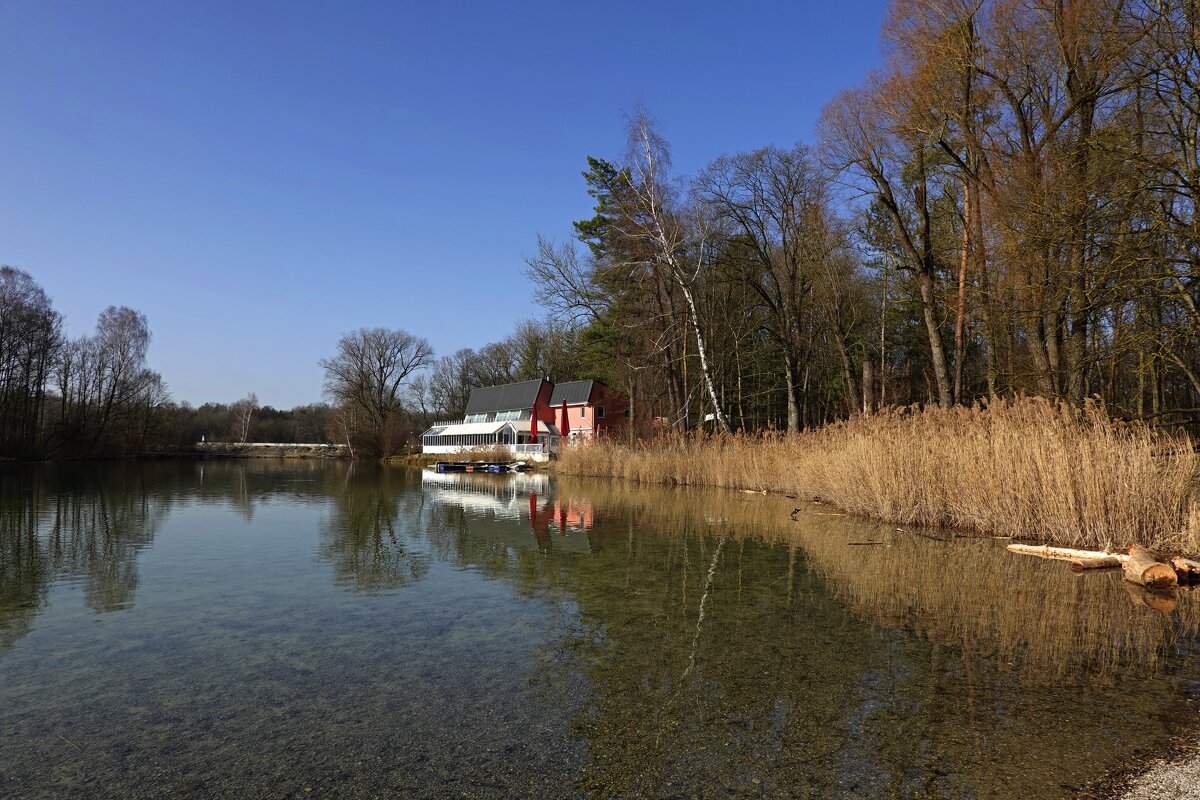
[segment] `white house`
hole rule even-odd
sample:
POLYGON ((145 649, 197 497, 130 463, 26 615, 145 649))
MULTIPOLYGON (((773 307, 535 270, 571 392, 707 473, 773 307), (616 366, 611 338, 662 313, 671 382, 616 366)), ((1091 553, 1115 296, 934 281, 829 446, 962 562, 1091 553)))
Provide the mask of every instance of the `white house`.
POLYGON ((515 457, 545 460, 560 449, 561 436, 549 403, 555 386, 546 379, 497 386, 477 388, 472 391, 463 421, 437 422, 422 434, 422 451, 428 454, 454 454, 477 448, 502 448, 515 457))

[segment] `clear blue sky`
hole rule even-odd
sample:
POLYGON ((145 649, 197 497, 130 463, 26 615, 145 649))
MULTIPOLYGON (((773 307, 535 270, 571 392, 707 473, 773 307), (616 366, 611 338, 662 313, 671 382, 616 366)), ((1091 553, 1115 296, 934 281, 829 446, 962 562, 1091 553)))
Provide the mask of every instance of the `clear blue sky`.
POLYGON ((0 262, 26 269, 46 288, 74 336, 88 331, 108 304, 129 305, 147 314, 154 336, 149 358, 180 402, 231 401, 253 390, 263 403, 283 407, 321 399, 320 358, 331 354, 339 334, 362 326, 400 327, 429 338, 439 355, 501 338, 520 319, 538 316, 522 266, 539 232, 562 239, 590 207, 580 175, 588 154, 613 157, 623 152, 623 111, 640 102, 651 110, 673 146, 677 171, 692 172, 720 153, 810 140, 822 105, 878 64, 883 0, 830 3, 531 3, 169 2, 3 0, 0 8, 0 262))

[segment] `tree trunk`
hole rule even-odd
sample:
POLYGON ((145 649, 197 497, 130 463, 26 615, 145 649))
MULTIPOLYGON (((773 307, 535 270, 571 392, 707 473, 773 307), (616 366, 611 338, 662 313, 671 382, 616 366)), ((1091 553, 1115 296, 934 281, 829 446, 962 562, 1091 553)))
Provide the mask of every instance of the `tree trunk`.
POLYGON ((801 405, 800 388, 795 371, 795 362, 791 355, 787 353, 785 348, 784 364, 785 368, 787 419, 787 429, 789 433, 796 433, 801 431, 801 405))
POLYGON ((1120 568, 1122 564, 1121 560, 1115 556, 1104 556, 1095 558, 1077 559, 1070 561, 1070 567, 1072 571, 1079 572, 1094 570, 1113 568, 1120 568))
POLYGON ((964 177, 963 185, 964 195, 964 221, 962 233, 961 253, 958 277, 957 298, 955 318, 955 342, 953 399, 955 403, 963 404, 962 389, 966 291, 966 280, 971 248, 971 232, 972 218, 971 191, 968 182, 964 177))
POLYGON ((951 387, 945 352, 936 318, 936 303, 934 281, 934 277, 927 269, 920 272, 920 289, 924 319, 931 351, 931 359, 937 387, 939 405, 944 408, 950 408, 952 404, 951 387))
POLYGON ((1128 559, 1123 564, 1125 580, 1138 585, 1156 589, 1165 589, 1174 588, 1177 584, 1177 577, 1175 569, 1170 565, 1159 560, 1157 555, 1144 547, 1132 546, 1130 550, 1128 559))
POLYGON ((874 383, 872 362, 869 358, 865 358, 863 362, 862 391, 862 405, 863 413, 868 414, 874 410, 874 383))
POLYGON ((1171 564, 1177 573, 1177 577, 1180 583, 1194 583, 1200 580, 1200 561, 1190 559, 1182 557, 1177 557, 1171 560, 1171 564))
POLYGON ((699 358, 703 376, 710 399, 712 403, 717 423, 723 432, 730 433, 731 429, 718 398, 712 378, 707 356, 707 350, 700 326, 692 293, 684 281, 677 274, 677 281, 688 305, 694 334, 696 338, 699 358))

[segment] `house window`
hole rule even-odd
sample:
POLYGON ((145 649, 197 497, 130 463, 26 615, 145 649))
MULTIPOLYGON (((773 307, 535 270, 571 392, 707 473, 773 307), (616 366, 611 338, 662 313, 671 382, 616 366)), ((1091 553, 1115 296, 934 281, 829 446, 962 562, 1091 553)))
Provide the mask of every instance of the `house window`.
POLYGON ((579 410, 579 415, 582 420, 586 417, 586 407, 580 407, 579 410))
POLYGON ((597 415, 597 419, 603 419, 604 417, 605 410, 603 406, 598 406, 596 411, 597 415))

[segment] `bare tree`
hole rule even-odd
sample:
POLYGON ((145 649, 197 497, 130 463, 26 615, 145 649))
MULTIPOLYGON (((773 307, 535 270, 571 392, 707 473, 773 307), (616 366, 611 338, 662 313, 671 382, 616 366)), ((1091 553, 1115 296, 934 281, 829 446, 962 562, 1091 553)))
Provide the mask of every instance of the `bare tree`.
POLYGON ((595 284, 592 268, 581 259, 574 241, 559 244, 539 234, 536 254, 525 258, 527 267, 526 276, 535 284, 538 301, 556 317, 570 323, 581 323, 592 322, 600 318, 607 304, 605 293, 595 284))
POLYGON ((359 329, 345 335, 339 340, 337 355, 319 362, 326 374, 325 391, 343 409, 359 411, 367 422, 371 440, 369 444, 376 456, 385 457, 393 452, 398 444, 394 428, 402 408, 403 390, 408 379, 432 361, 433 351, 428 341, 402 330, 393 330, 380 327, 359 329))
POLYGON ((239 442, 244 443, 248 440, 251 421, 254 413, 258 407, 258 402, 256 394, 252 392, 231 406, 234 423, 234 432, 239 442))
POLYGON ((643 240, 656 263, 666 269, 685 300, 706 390, 712 405, 715 419, 722 431, 731 432, 730 426, 712 377, 712 368, 693 289, 695 283, 708 266, 711 253, 711 222, 700 205, 681 206, 668 184, 670 165, 669 146, 656 130, 648 114, 639 108, 630 118, 628 128, 628 162, 631 175, 631 203, 627 204, 621 221, 626 237, 643 240))
MULTIPOLYGON (((821 277, 828 250, 831 212, 825 178, 817 170, 806 147, 799 145, 788 150, 770 147, 716 159, 694 180, 693 189, 730 228, 724 256, 735 271, 734 277, 752 289, 768 313, 768 330, 779 346, 786 389, 788 431, 797 432, 801 427, 802 384, 801 367, 807 361, 806 342, 811 339, 813 289, 821 277)), ((857 404, 857 393, 848 385, 848 403, 857 404)))
POLYGON ((47 385, 54 363, 62 346, 61 317, 51 306, 50 301, 40 286, 24 271, 5 266, 0 268, 0 454, 33 455, 37 450, 47 385))
POLYGON ((947 408, 953 403, 951 379, 941 329, 939 290, 946 255, 937 246, 935 211, 937 184, 936 159, 929 138, 896 122, 895 106, 902 106, 909 93, 905 75, 893 75, 883 80, 874 75, 866 88, 843 92, 826 108, 821 122, 824 150, 832 168, 858 176, 888 217, 899 257, 897 264, 918 277, 923 316, 940 405, 947 408))

